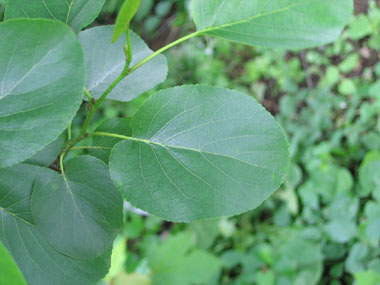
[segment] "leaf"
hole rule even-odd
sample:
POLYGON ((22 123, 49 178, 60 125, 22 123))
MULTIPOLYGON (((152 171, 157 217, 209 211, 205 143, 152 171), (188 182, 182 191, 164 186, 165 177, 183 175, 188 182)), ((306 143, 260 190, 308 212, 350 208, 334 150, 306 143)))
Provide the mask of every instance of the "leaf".
POLYGON ((364 197, 370 193, 372 193, 373 197, 380 201, 380 178, 379 174, 380 170, 380 153, 376 151, 372 151, 367 154, 362 163, 359 170, 359 180, 362 192, 364 197))
POLYGON ((0 60, 2 68, 0 70, 0 167, 6 167, 26 160, 54 141, 65 130, 77 111, 82 101, 85 76, 85 69, 82 48, 74 33, 64 24, 49 20, 35 20, 19 19, 5 22, 0 24, 0 60))
POLYGON ((112 42, 114 42, 124 33, 129 29, 129 26, 132 19, 136 13, 139 7, 141 0, 125 0, 121 8, 117 17, 114 29, 113 37, 112 38, 112 42))
MULTIPOLYGON (((93 137, 92 142, 92 147, 89 151, 91 155, 98 158, 104 162, 108 164, 109 159, 113 146, 117 143, 121 141, 121 139, 114 138, 108 137, 93 137)), ((114 118, 106 121, 99 126, 95 131, 102 132, 108 132, 117 134, 131 136, 131 129, 129 123, 130 123, 129 119, 114 118)))
POLYGON ((24 163, 45 167, 48 167, 56 160, 60 153, 64 145, 65 141, 65 135, 63 132, 58 138, 42 150, 36 154, 31 158, 24 163))
POLYGON ((0 279, 0 284, 22 285, 26 284, 24 279, 22 275, 14 261, 7 251, 0 242, 0 266, 1 270, 0 279))
POLYGON ((204 251, 196 249, 191 249, 191 234, 178 234, 175 236, 169 237, 163 244, 159 245, 155 244, 148 249, 148 261, 151 267, 153 275, 152 283, 156 285, 163 285, 174 284, 179 285, 202 284, 209 284, 213 277, 217 276, 221 266, 221 261, 214 256, 204 251))
POLYGON ((192 14, 198 30, 199 34, 219 37, 241 43, 257 46, 279 48, 301 48, 312 47, 328 43, 332 41, 338 37, 350 18, 353 8, 353 0, 337 0, 333 1, 327 0, 252 0, 248 1, 244 0, 192 0, 191 5, 192 14))
POLYGON ((324 227, 327 233, 332 240, 339 243, 345 243, 349 241, 356 236, 357 232, 357 230, 355 222, 351 221, 350 219, 340 218, 336 218, 330 222, 325 225, 324 227))
POLYGON ((225 89, 199 85, 179 87, 165 90, 157 93, 148 99, 131 120, 133 138, 119 143, 112 150, 110 161, 111 178, 127 199, 135 206, 165 219, 182 222, 238 214, 257 207, 276 190, 283 181, 288 167, 288 145, 281 129, 270 114, 253 99, 236 92, 225 89))
POLYGON ((359 272, 355 274, 354 273, 355 279, 358 285, 378 285, 380 282, 380 274, 377 272, 372 270, 369 270, 365 271, 359 272))
POLYGON ((55 249, 68 256, 80 259, 90 259, 98 256, 111 246, 121 228, 123 219, 122 210, 122 200, 120 195, 112 185, 106 165, 99 160, 89 156, 81 156, 67 161, 65 172, 65 177, 57 174, 42 181, 36 181, 33 190, 31 204, 33 218, 37 229, 55 249))
MULTIPOLYGON (((125 64, 125 55, 123 50, 126 40, 121 38, 113 45, 111 41, 113 30, 113 26, 102 26, 93 28, 83 31, 78 35, 84 49, 87 68, 87 88, 95 99, 99 98, 121 73, 125 64)), ((166 79, 168 69, 166 59, 163 55, 159 55, 129 75, 117 85, 107 98, 119 101, 129 101, 152 88, 166 79)), ((133 59, 132 57, 131 68, 141 60, 153 53, 136 33, 130 32, 131 40, 133 59)))
POLYGON ((7 1, 5 12, 5 20, 16 18, 46 18, 61 21, 71 26, 77 34, 83 28, 92 23, 100 12, 106 0, 70 0, 66 1, 58 0, 43 0, 39 1, 35 0, 31 1, 17 0, 7 1))
POLYGON ((31 165, 24 164, 20 164, 11 167, 0 169, 0 211, 2 210, 26 223, 31 224, 33 223, 30 207, 30 198, 33 186, 36 180, 41 179, 43 180, 56 174, 53 171, 49 169, 31 165))
POLYGON ((38 232, 35 228, 24 223, 1 209, 0 210, 0 240, 7 248, 21 270, 26 280, 28 285, 52 285, 50 284, 63 285, 69 284, 73 285, 92 284, 104 276, 107 272, 110 265, 110 258, 111 250, 108 250, 103 254, 95 259, 82 261, 73 259, 59 253, 52 248, 38 232))

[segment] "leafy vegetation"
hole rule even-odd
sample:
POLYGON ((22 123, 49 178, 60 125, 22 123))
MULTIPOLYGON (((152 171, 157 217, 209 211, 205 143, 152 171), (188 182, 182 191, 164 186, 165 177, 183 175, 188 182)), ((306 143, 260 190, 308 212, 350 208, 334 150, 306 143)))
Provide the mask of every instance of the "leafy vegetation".
MULTIPOLYGON (((356 16, 340 38, 331 45, 304 51, 271 50, 264 47, 303 48, 329 43, 339 35, 350 14, 351 1, 288 1, 290 6, 280 7, 277 0, 267 7, 255 1, 217 1, 217 13, 204 1, 193 0, 190 5, 198 31, 185 37, 188 42, 174 48, 167 54, 170 67, 167 80, 167 61, 161 54, 166 48, 154 54, 139 37, 128 29, 131 16, 126 14, 128 25, 120 27, 127 34, 111 45, 113 27, 93 27, 81 32, 98 14, 99 7, 88 10, 77 1, 72 17, 58 18, 73 27, 80 41, 63 24, 49 20, 11 20, 0 24, 6 34, 11 28, 28 30, 46 40, 46 47, 59 45, 61 53, 49 54, 43 72, 35 74, 35 87, 49 79, 57 100, 69 92, 75 110, 62 106, 44 106, 41 94, 51 95, 50 88, 42 91, 24 81, 20 94, 30 96, 35 108, 40 108, 50 116, 67 116, 60 120, 51 119, 57 132, 47 137, 23 130, 18 138, 11 138, 0 128, 0 147, 14 140, 17 151, 1 152, 0 157, 0 237, 29 284, 91 284, 108 274, 99 284, 349 284, 378 284, 380 275, 380 203, 380 81, 379 50, 380 10, 372 0, 369 13, 356 16), (49 65, 55 64, 59 55, 76 59, 75 74, 50 72, 49 65), (258 103, 240 92, 253 96, 274 115, 288 137, 291 161, 288 177, 276 193, 288 170, 288 147, 281 129, 258 103), (221 218, 184 224, 164 221, 191 221, 241 213, 257 206, 255 210, 230 218, 221 218), (155 215, 150 215, 125 203, 126 217, 122 218, 122 201, 116 187, 130 203, 155 215), (200 35, 215 36, 260 47, 248 47, 218 39, 195 37, 200 35), (219 88, 201 85, 177 87, 155 92, 159 89, 189 83, 215 85, 219 88), (51 25, 51 33, 59 34, 52 42, 42 25, 51 25), (82 8, 88 13, 85 17, 75 18, 82 8), (112 242, 122 227, 122 232, 115 241, 111 258, 112 242), (229 4, 239 9, 232 16, 229 4), (105 97, 126 103, 104 101, 105 97), (61 164, 56 159, 63 148, 61 164), (81 69, 87 68, 86 83, 81 69), (290 13, 301 15, 296 22, 290 13), (242 30, 253 37, 241 37, 242 30), (57 84, 59 75, 66 84, 57 84), (85 101, 77 114, 77 110, 84 96, 85 101), (31 147, 25 148, 25 137, 31 147), (307 29, 299 28, 308 22, 307 29)), ((184 1, 161 1, 157 4, 143 0, 135 18, 143 35, 151 37, 156 35, 158 25, 178 8, 174 23, 186 30, 190 27, 184 1)), ((107 14, 121 8, 125 1, 106 1, 100 22, 107 22, 107 14)), ((42 58, 46 49, 31 39, 28 45, 42 58)), ((14 53, 19 56, 18 66, 34 65, 34 57, 29 57, 30 63, 20 60, 26 55, 14 53)), ((4 14, 7 19, 17 16, 18 4, 4 14)), ((9 258, 5 257, 10 274, 18 274, 9 258)), ((29 114, 11 121, 16 129, 29 114)), ((2 51, 13 42, 7 38, 0 46, 2 51)), ((3 104, 5 114, 12 116, 14 111, 3 104)), ((38 112, 31 124, 39 124, 38 112)), ((8 119, 3 126, 11 127, 8 119)))

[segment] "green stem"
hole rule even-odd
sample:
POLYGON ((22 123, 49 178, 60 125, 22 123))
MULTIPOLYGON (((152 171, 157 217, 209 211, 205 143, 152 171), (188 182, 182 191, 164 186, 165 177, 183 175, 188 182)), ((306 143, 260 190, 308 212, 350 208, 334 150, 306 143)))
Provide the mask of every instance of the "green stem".
POLYGON ((75 147, 72 147, 71 150, 75 150, 90 149, 110 149, 110 150, 113 148, 109 147, 93 146, 79 146, 75 147))
POLYGON ((179 39, 165 46, 153 53, 149 56, 145 58, 132 67, 130 71, 131 73, 133 72, 143 65, 157 56, 162 53, 174 46, 175 46, 183 42, 196 36, 200 35, 200 32, 195 32, 179 39))
POLYGON ((127 136, 117 134, 105 132, 94 132, 88 135, 91 136, 104 136, 116 138, 124 140, 127 140, 140 142, 151 143, 150 141, 127 136))
MULTIPOLYGON (((187 40, 197 36, 201 34, 201 32, 195 32, 179 39, 163 47, 142 60, 135 65, 131 68, 129 68, 132 60, 132 51, 129 28, 126 34, 127 38, 127 42, 128 48, 127 54, 126 63, 123 70, 116 80, 112 83, 96 102, 95 104, 92 104, 92 97, 90 93, 87 89, 84 89, 85 94, 88 98, 91 103, 91 108, 84 122, 78 137, 71 141, 70 140, 64 149, 62 153, 67 153, 71 149, 80 141, 88 136, 87 131, 96 112, 105 99, 120 82, 123 79, 128 75, 136 70, 146 63, 167 50, 187 40)), ((107 133, 95 132, 90 135, 98 135, 111 136, 117 138, 138 141, 144 141, 144 140, 112 134, 107 133)))
POLYGON ((69 142, 72 138, 72 122, 70 122, 68 126, 67 132, 68 134, 68 140, 69 142))

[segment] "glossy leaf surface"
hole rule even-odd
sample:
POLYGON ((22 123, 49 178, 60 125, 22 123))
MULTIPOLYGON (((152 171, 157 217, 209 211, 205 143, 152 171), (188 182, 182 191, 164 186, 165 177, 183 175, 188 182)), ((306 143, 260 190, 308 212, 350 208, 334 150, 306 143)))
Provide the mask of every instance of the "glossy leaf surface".
POLYGON ((136 13, 139 7, 141 0, 125 0, 119 12, 116 22, 112 39, 112 42, 114 42, 124 33, 129 29, 129 25, 132 19, 136 13))
POLYGON ((282 48, 302 48, 318 46, 332 41, 338 37, 344 26, 349 22, 353 7, 353 0, 271 0, 267 1, 259 0, 192 0, 191 5, 192 14, 198 30, 205 35, 220 37, 225 39, 250 45, 267 47, 282 48))
POLYGON ((123 219, 122 212, 122 200, 120 195, 114 187, 110 179, 107 166, 98 159, 88 156, 81 156, 68 161, 65 167, 65 177, 57 174, 42 181, 36 181, 33 190, 31 206, 34 222, 38 230, 49 242, 54 248, 66 255, 80 259, 88 259, 97 257, 112 245, 113 241, 121 228, 123 219))
POLYGON ((92 23, 100 12, 106 0, 67 0, 69 1, 55 0, 42 1, 36 0, 27 1, 21 0, 12 0, 7 2, 5 13, 5 19, 7 20, 15 18, 44 18, 62 21, 63 22, 71 26, 76 33, 77 33, 83 28, 92 23))
POLYGON ((269 113, 253 99, 236 92, 225 89, 203 86, 185 86, 164 90, 154 95, 140 108, 131 121, 133 139, 123 141, 117 144, 112 151, 110 162, 111 177, 130 203, 135 206, 167 220, 180 221, 189 221, 237 214, 255 208, 277 189, 283 180, 288 168, 288 145, 282 131, 269 113))
POLYGON ((65 25, 59 22, 49 20, 21 19, 8 21, 0 24, 0 67, 0 167, 4 167, 24 161, 54 141, 62 133, 74 116, 82 102, 85 73, 84 59, 82 49, 74 33, 65 25))
MULTIPOLYGON (((126 63, 123 47, 126 42, 125 37, 121 38, 113 44, 111 42, 113 30, 113 26, 103 26, 92 28, 84 31, 79 34, 79 38, 83 46, 85 54, 87 69, 87 88, 95 99, 99 98, 121 73, 126 63)), ((149 90, 166 79, 168 69, 166 59, 163 55, 159 55, 129 75, 119 83, 106 98, 121 101, 129 101, 141 94, 149 90)), ((130 32, 133 58, 130 67, 132 67, 141 60, 153 53, 139 36, 132 32, 130 32)))

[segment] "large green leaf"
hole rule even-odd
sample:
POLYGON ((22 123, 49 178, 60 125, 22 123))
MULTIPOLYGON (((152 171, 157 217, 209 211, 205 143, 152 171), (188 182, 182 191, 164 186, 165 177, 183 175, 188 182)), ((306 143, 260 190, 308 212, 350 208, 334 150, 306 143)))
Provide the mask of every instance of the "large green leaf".
POLYGON ((49 169, 31 165, 24 164, 20 164, 10 167, 0 169, 0 210, 4 211, 21 220, 26 223, 31 224, 33 223, 30 207, 30 200, 32 188, 36 180, 40 179, 44 180, 55 175, 53 171, 49 169))
POLYGON ((5 20, 16 18, 44 18, 58 20, 70 25, 77 34, 82 29, 91 23, 92 23, 100 12, 106 0, 70 0, 66 1, 58 0, 31 0, 27 1, 23 0, 12 0, 7 2, 5 13, 5 20))
POLYGON ((124 33, 128 31, 130 23, 132 19, 136 13, 139 7, 141 0, 125 0, 119 12, 118 16, 116 20, 115 27, 112 39, 112 42, 114 42, 124 33))
POLYGON ((92 284, 104 276, 107 272, 110 265, 110 258, 111 250, 108 250, 103 254, 95 259, 83 261, 73 259, 59 253, 50 246, 34 227, 26 224, 15 217, 0 209, 0 240, 7 248, 21 270, 26 280, 28 285, 49 285, 54 284, 59 285, 76 284, 74 285, 92 284))
POLYGON ((118 143, 112 151, 110 161, 111 178, 126 197, 133 205, 165 219, 176 221, 187 221, 238 214, 256 207, 272 194, 282 183, 288 167, 288 145, 281 129, 270 114, 253 99, 236 92, 208 86, 185 86, 161 91, 149 98, 133 117, 131 124, 133 138, 118 143))
POLYGON ((0 140, 0 167, 4 167, 21 162, 29 158, 55 140, 62 133, 74 116, 82 102, 85 73, 84 59, 82 49, 74 33, 65 25, 59 22, 48 20, 21 19, 4 22, 0 24, 0 140))
MULTIPOLYGON (((89 150, 90 154, 91 155, 100 159, 104 162, 108 164, 110 155, 112 149, 115 144, 121 141, 121 139, 109 137, 99 137, 101 136, 92 138, 92 146, 89 150)), ((128 119, 115 118, 106 121, 97 127, 96 131, 101 132, 106 132, 130 136, 131 134, 131 129, 129 124, 130 120, 128 119)))
POLYGON ((14 261, 7 251, 3 246, 1 242, 0 243, 0 266, 1 270, 0 279, 0 284, 22 285, 26 284, 24 279, 22 275, 14 261))
MULTIPOLYGON (((88 73, 87 82, 87 89, 91 92, 93 97, 97 99, 121 73, 124 67, 126 61, 123 47, 126 42, 125 37, 121 38, 113 44, 111 42, 113 31, 113 26, 102 26, 93 28, 83 31, 78 35, 84 49, 88 73)), ((159 55, 129 75, 118 84, 108 96, 107 98, 120 101, 129 101, 160 83, 166 79, 168 69, 166 59, 163 55, 159 55)), ((131 66, 132 67, 141 60, 153 53, 139 36, 131 32, 132 59, 131 66)))
POLYGON ((347 0, 254 0, 192 0, 191 5, 192 14, 198 30, 201 34, 219 37, 246 44, 266 47, 285 48, 303 48, 321 45, 332 41, 337 38, 346 24, 349 20, 353 9, 353 0, 347 0))
POLYGON ((123 222, 122 207, 122 200, 120 195, 114 187, 110 178, 108 168, 104 163, 94 157, 86 156, 81 156, 68 161, 65 168, 65 176, 59 175, 36 181, 33 189, 31 205, 33 219, 37 229, 55 249, 69 256, 80 259, 89 259, 98 256, 111 246, 113 241, 120 230, 123 222))

